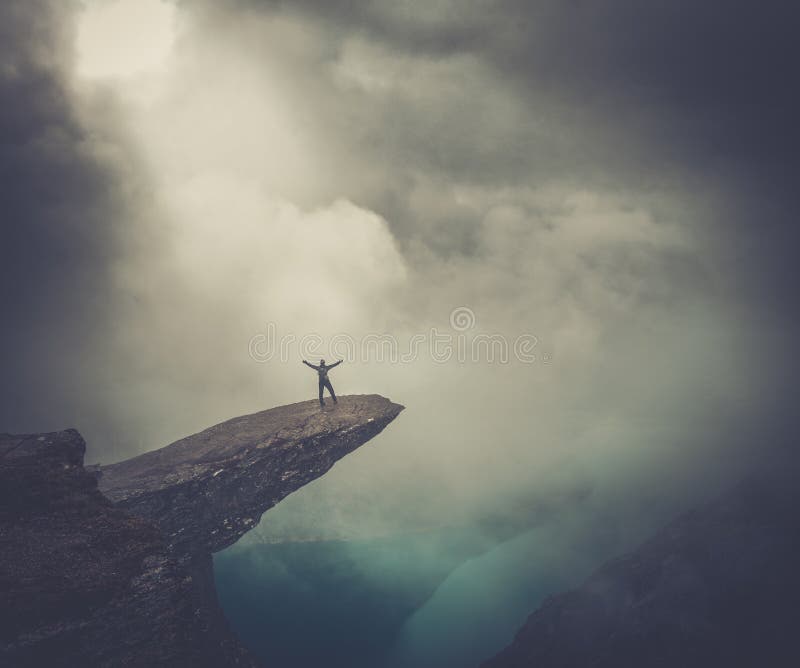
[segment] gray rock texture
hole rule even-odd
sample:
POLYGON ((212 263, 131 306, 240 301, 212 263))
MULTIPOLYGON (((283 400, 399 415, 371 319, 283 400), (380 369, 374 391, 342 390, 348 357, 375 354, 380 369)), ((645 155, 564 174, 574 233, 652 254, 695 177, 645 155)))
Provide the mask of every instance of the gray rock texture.
POLYGON ((321 410, 314 400, 235 418, 155 451, 95 471, 83 468, 85 442, 76 430, 30 435, 0 435, 0 665, 11 667, 103 666, 252 667, 259 665, 232 635, 217 602, 210 554, 231 544, 257 523, 262 513, 288 494, 326 472, 336 461, 373 438, 403 409, 378 395, 340 397, 339 405, 321 410))
POLYGON ((377 435, 403 408, 378 395, 342 396, 338 404, 321 410, 317 401, 307 401, 234 418, 157 450, 101 469, 100 490, 120 507, 152 520, 164 531, 170 543, 178 549, 189 552, 212 553, 228 547, 258 523, 261 514, 288 494, 328 471, 335 462, 377 435))

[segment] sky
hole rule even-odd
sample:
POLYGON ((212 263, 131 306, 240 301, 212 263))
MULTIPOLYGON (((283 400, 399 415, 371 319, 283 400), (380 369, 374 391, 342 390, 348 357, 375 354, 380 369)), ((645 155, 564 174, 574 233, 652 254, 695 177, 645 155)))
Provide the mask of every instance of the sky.
POLYGON ((797 248, 798 96, 792 72, 797 55, 793 4, 615 0, 599 3, 556 0, 391 1, 7 0, 0 8, 0 210, 2 214, 2 430, 17 434, 77 427, 87 440, 87 462, 109 463, 152 449, 230 417, 316 396, 316 380, 299 360, 338 353, 326 347, 334 338, 357 342, 392 337, 405 352, 416 335, 425 342, 406 360, 354 353, 330 375, 339 394, 380 393, 408 408, 380 438, 342 463, 262 531, 279 535, 379 533, 473 521, 517 508, 586 507, 587 517, 618 516, 620 524, 690 503, 762 460, 781 462, 794 437, 797 248), (428 338, 433 329, 455 341, 485 335, 529 342, 532 359, 436 358, 428 338), (286 355, 263 355, 270 328, 288 342, 286 355), (316 336, 322 347, 301 349, 296 340, 316 336))

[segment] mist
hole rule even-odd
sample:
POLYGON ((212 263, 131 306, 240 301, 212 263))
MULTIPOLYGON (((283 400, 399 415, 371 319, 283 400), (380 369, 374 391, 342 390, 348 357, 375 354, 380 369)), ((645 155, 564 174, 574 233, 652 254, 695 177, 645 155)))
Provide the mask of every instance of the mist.
POLYGON ((604 555, 616 553, 678 511, 708 497, 763 460, 776 461, 796 428, 784 410, 795 381, 786 364, 796 332, 792 218, 796 197, 786 177, 796 164, 795 97, 774 73, 790 46, 768 13, 726 8, 724 19, 693 7, 691 28, 684 27, 682 2, 645 9, 621 0, 596 9, 578 3, 434 2, 413 9, 406 3, 150 2, 140 17, 158 39, 140 62, 135 42, 117 61, 103 58, 124 24, 97 3, 13 2, 0 11, 7 34, 2 86, 24 112, 2 112, 4 223, 3 430, 16 433, 76 426, 88 442, 87 461, 107 464, 155 448, 235 415, 315 397, 315 381, 300 360, 338 357, 332 341, 392 337, 401 352, 433 329, 449 336, 529 337, 533 360, 437 359, 429 339, 402 360, 359 349, 331 374, 338 394, 381 393, 408 408, 391 430, 273 509, 239 547, 303 540, 359 540, 470 526, 484 553, 537 527, 568 553, 602 522, 604 555), (751 40, 773 30, 768 49, 747 60, 730 56, 740 30, 751 40), (270 329, 293 340, 284 354, 257 355, 270 329), (459 309, 474 319, 462 330, 452 317, 459 309))

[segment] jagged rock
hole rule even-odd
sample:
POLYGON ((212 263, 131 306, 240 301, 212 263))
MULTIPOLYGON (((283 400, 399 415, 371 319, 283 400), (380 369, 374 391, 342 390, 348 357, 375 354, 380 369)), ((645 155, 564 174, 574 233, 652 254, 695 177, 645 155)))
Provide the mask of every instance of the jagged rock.
POLYGON ((159 665, 189 666, 201 664, 203 645, 193 642, 204 632, 193 614, 189 572, 168 554, 166 542, 153 524, 116 508, 97 489, 96 477, 82 468, 85 442, 74 429, 61 432, 23 436, 0 435, 0 664, 7 666, 115 666, 134 660, 159 665))
POLYGON ((325 473, 337 460, 377 435, 403 408, 378 395, 342 396, 337 406, 321 410, 317 401, 308 401, 234 418, 157 450, 101 469, 100 489, 119 506, 156 522, 176 548, 191 552, 213 553, 229 546, 257 524, 262 513, 293 491, 325 473))
POLYGON ((261 513, 286 495, 327 471, 336 461, 380 432, 403 408, 375 395, 340 398, 339 407, 321 412, 315 402, 304 402, 234 419, 146 455, 97 470, 83 468, 84 442, 77 430, 18 436, 0 434, 0 665, 14 667, 102 666, 253 667, 258 665, 228 629, 216 599, 210 552, 226 547, 257 523, 261 513))
POLYGON ((770 666, 784 668, 800 665, 800 646, 796 641, 797 601, 800 596, 800 569, 796 566, 800 547, 800 493, 792 476, 769 473, 750 478, 714 502, 682 516, 631 553, 609 562, 577 589, 546 599, 539 609, 530 616, 509 647, 481 666, 485 668, 584 668, 647 668, 653 666, 679 666, 686 668, 770 666))

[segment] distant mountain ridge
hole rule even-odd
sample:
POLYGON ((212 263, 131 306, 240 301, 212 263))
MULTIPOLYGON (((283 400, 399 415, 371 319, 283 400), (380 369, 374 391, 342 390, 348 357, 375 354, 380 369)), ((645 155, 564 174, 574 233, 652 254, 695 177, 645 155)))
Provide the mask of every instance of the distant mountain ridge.
POLYGON ((800 644, 797 640, 800 588, 800 490, 791 471, 771 471, 752 476, 711 503, 681 516, 632 552, 605 564, 577 589, 548 598, 528 619, 510 646, 482 664, 482 668, 585 668, 645 668, 658 666, 687 668, 752 667, 788 668, 800 665, 800 644))

